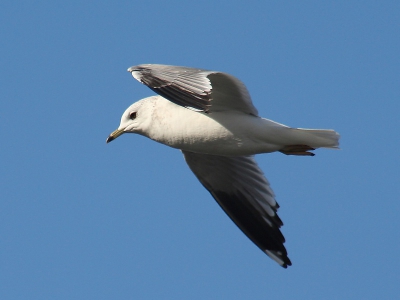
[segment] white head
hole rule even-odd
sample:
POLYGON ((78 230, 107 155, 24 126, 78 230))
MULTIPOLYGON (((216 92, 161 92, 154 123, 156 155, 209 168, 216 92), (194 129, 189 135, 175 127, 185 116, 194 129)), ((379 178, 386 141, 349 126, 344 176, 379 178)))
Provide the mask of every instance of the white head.
POLYGON ((146 117, 148 115, 149 109, 147 108, 151 108, 154 106, 150 104, 152 104, 155 97, 148 97, 136 102, 126 109, 121 118, 120 125, 117 130, 116 130, 110 134, 106 141, 108 143, 115 139, 124 133, 134 133, 143 134, 145 129, 149 125, 145 123, 151 119, 146 117))

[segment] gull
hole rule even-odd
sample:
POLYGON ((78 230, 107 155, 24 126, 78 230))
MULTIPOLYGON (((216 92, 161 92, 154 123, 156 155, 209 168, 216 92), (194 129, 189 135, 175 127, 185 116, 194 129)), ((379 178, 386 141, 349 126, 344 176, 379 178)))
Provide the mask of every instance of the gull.
POLYGON ((106 141, 108 143, 124 133, 136 133, 168 146, 181 150, 190 169, 231 219, 254 244, 285 269, 292 264, 284 247, 285 239, 280 229, 283 224, 277 213, 279 207, 268 181, 254 159, 254 155, 278 151, 286 155, 313 156, 312 150, 319 148, 338 148, 339 134, 333 130, 292 128, 259 116, 257 111, 244 84, 238 79, 227 73, 194 68, 154 64, 142 64, 128 69, 132 76, 158 94, 138 101, 126 109, 122 116, 118 129, 111 133, 106 141))

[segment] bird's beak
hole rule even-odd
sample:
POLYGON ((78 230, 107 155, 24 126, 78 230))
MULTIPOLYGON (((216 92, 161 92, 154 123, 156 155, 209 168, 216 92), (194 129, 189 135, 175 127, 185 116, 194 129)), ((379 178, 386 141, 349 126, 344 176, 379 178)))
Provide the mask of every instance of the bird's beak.
POLYGON ((106 141, 106 143, 108 143, 112 141, 124 133, 124 130, 116 129, 118 130, 116 130, 110 134, 106 141))

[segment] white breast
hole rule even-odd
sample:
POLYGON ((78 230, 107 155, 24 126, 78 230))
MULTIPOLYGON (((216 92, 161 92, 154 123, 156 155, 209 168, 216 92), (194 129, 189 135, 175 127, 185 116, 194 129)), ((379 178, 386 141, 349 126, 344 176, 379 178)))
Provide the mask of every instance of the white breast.
POLYGON ((267 143, 263 141, 260 132, 264 126, 263 119, 235 111, 213 112, 208 114, 196 112, 182 107, 160 97, 157 101, 156 107, 152 111, 152 117, 151 125, 146 131, 149 138, 174 148, 199 153, 230 156, 249 155, 266 152, 270 152, 278 150, 280 146, 267 143))

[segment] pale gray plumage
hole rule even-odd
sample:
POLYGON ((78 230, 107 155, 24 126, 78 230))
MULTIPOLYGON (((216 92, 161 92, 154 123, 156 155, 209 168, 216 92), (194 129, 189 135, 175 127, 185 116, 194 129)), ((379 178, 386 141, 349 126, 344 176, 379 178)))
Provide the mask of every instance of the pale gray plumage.
POLYGON ((148 86, 154 91, 165 98, 179 105, 197 110, 206 112, 222 110, 236 110, 254 115, 258 115, 257 109, 253 105, 249 94, 243 83, 236 78, 228 74, 219 72, 191 68, 162 65, 152 65, 148 64, 129 68, 127 71, 132 73, 133 77, 142 83, 148 86))
POLYGON ((283 224, 276 213, 279 206, 276 201, 268 182, 254 160, 255 154, 279 151, 285 154, 311 156, 310 150, 322 147, 329 148, 338 148, 339 135, 334 130, 319 130, 291 128, 267 119, 260 118, 243 83, 231 75, 220 72, 183 67, 147 64, 128 68, 133 77, 160 95, 143 99, 130 106, 123 114, 119 128, 110 135, 106 142, 111 141, 120 135, 127 132, 142 134, 156 141, 181 150, 189 167, 222 208, 235 223, 260 249, 283 267, 292 265, 284 245, 285 240, 280 230, 283 224))

